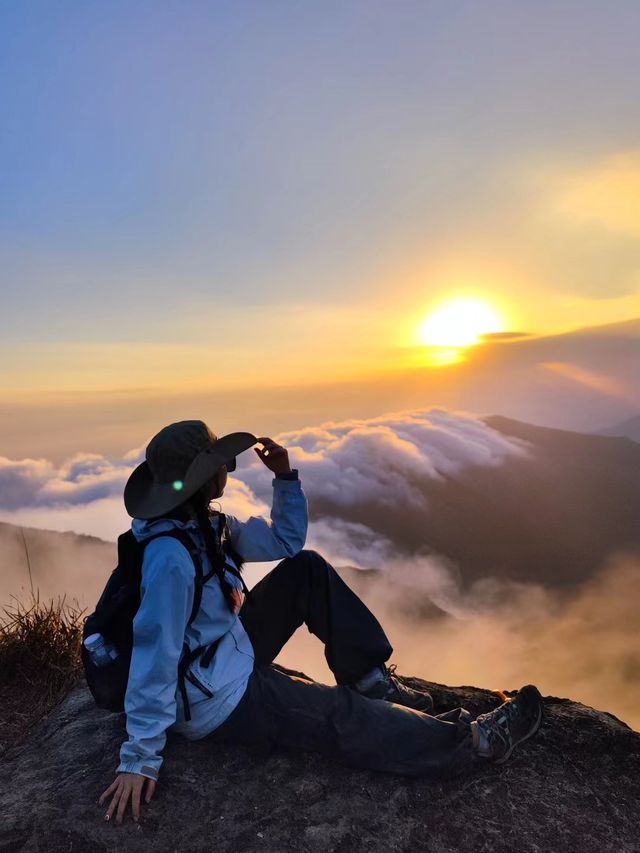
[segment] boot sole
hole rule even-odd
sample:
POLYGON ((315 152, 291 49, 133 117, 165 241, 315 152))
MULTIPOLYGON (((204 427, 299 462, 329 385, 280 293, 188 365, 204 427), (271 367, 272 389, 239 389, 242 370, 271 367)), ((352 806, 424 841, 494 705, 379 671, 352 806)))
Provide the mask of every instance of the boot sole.
POLYGON ((508 759, 515 748, 522 743, 534 735, 540 727, 543 716, 543 705, 540 701, 538 708, 538 715, 536 720, 527 734, 512 744, 508 751, 500 758, 495 760, 494 764, 498 765, 503 763, 508 759))

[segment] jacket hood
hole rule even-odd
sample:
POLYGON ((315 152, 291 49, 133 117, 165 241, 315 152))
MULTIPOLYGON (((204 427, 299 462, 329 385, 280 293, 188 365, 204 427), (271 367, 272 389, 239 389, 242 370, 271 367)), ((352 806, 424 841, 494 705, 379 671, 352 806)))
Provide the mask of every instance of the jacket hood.
POLYGON ((195 519, 185 522, 175 519, 165 518, 153 520, 146 520, 134 518, 131 525, 132 532, 137 541, 141 542, 150 537, 159 533, 167 532, 176 528, 189 531, 193 531, 198 529, 198 524, 195 519))

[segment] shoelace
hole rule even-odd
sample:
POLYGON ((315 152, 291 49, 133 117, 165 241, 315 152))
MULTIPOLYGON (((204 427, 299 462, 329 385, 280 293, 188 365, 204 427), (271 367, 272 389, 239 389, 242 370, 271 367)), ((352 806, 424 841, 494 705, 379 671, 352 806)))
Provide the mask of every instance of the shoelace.
POLYGON ((396 671, 398 665, 394 664, 390 664, 392 665, 388 666, 387 667, 385 663, 385 674, 388 676, 394 675, 396 671))
POLYGON ((497 722, 498 717, 504 714, 509 721, 518 714, 519 709, 516 702, 513 700, 509 700, 508 702, 489 712, 480 715, 475 719, 482 723, 491 723, 495 721, 497 722))
MULTIPOLYGON (((420 691, 416 691, 411 688, 404 685, 397 677, 392 680, 392 676, 396 673, 397 664, 392 664, 388 666, 383 663, 382 668, 385 674, 383 680, 386 684, 384 698, 388 698, 394 701, 398 701, 402 704, 406 704, 404 697, 415 697, 420 695, 420 691)), ((429 706, 433 707, 433 702, 429 701, 429 706)))
POLYGON ((492 711, 478 716, 475 721, 481 724, 489 742, 499 739, 509 747, 512 741, 512 736, 510 728, 510 723, 518 714, 520 710, 516 701, 511 700, 492 711), (500 719, 505 716, 507 719, 500 719))
POLYGON ((398 665, 394 664, 387 666, 384 662, 381 666, 383 674, 382 683, 378 682, 376 686, 378 688, 384 686, 384 697, 386 697, 397 694, 399 682, 391 680, 391 677, 395 672, 398 665))

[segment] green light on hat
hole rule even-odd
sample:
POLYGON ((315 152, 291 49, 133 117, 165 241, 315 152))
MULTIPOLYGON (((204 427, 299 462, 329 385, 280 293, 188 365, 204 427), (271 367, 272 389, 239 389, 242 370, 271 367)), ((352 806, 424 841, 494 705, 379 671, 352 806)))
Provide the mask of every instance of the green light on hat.
POLYGON ((179 480, 175 480, 172 485, 174 489, 174 490, 178 491, 182 490, 184 486, 183 481, 179 480))

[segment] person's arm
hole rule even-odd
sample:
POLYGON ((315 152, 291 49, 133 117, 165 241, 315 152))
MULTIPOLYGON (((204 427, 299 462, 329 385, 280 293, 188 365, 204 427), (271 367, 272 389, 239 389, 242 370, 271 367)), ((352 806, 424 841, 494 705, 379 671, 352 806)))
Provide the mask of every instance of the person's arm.
POLYGON ((192 561, 179 542, 164 539, 151 542, 145 551, 141 589, 141 603, 133 622, 133 649, 125 701, 126 726, 129 737, 122 745, 120 752, 120 763, 115 772, 137 773, 156 780, 163 760, 160 754, 166 744, 166 729, 176 721, 177 668, 183 647, 184 636, 194 599, 194 570, 192 561))
POLYGON ((289 472, 277 474, 272 478, 273 498, 270 521, 262 516, 251 516, 248 520, 243 522, 231 515, 226 515, 232 544, 245 561, 268 561, 296 555, 303 548, 306 540, 308 524, 308 506, 307 499, 298 476, 298 469, 293 469, 289 472))

